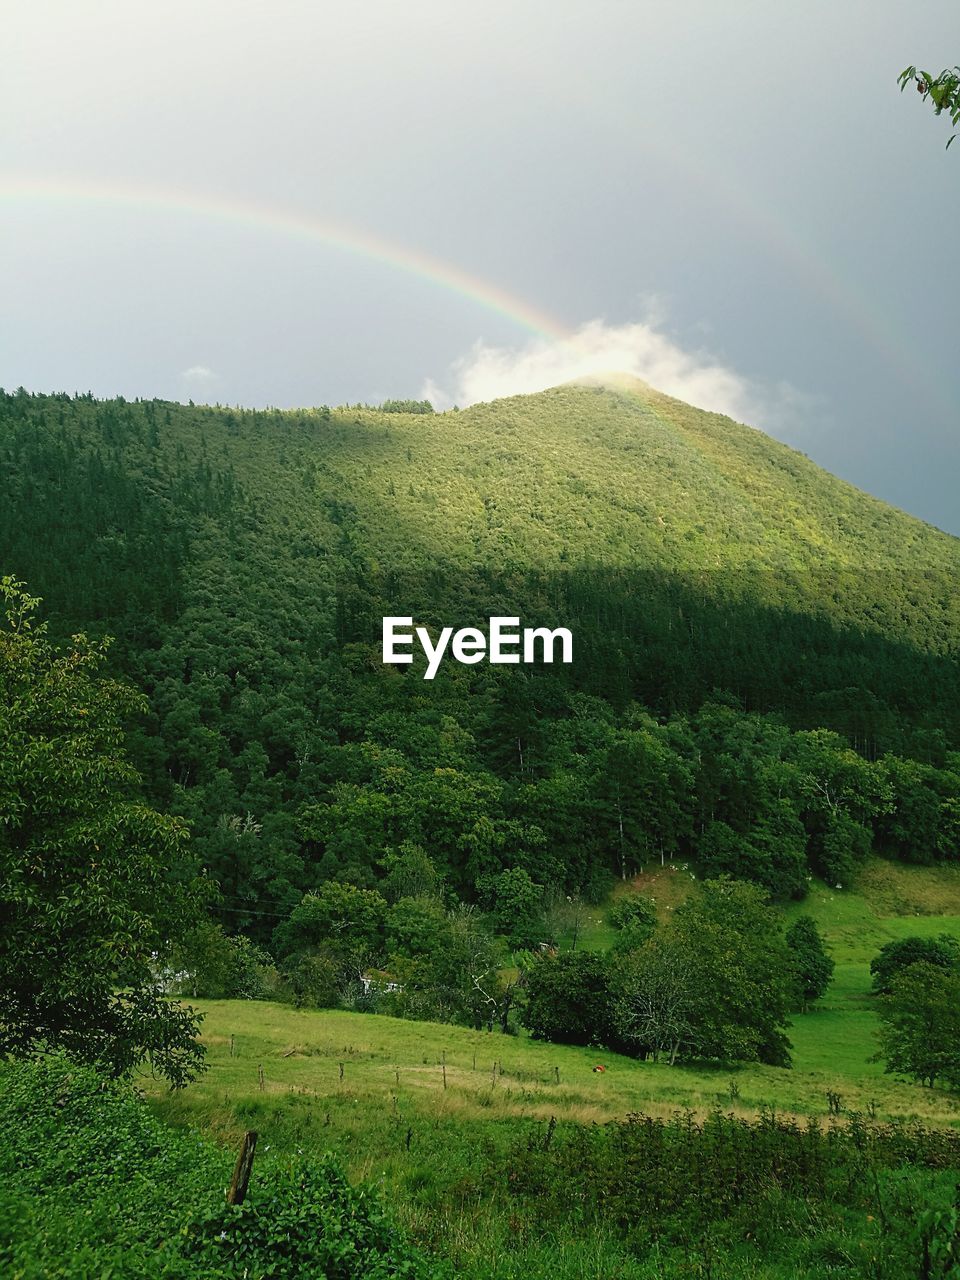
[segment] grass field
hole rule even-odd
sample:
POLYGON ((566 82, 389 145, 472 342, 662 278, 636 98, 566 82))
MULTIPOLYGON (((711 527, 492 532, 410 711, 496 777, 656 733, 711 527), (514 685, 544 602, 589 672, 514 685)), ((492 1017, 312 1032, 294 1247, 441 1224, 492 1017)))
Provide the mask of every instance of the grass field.
MULTIPOLYGON (((311 1116, 322 1110, 328 1141, 340 1146, 339 1134, 464 1118, 492 1121, 549 1118, 590 1123, 641 1111, 662 1115, 685 1106, 701 1112, 719 1105, 752 1114, 767 1106, 807 1115, 826 1111, 826 1089, 837 1089, 849 1110, 866 1110, 870 1103, 879 1115, 921 1118, 928 1122, 960 1125, 960 1103, 948 1091, 924 1089, 890 1078, 874 1060, 876 1018, 869 993, 869 962, 884 942, 913 933, 931 937, 944 931, 960 937, 960 868, 910 868, 876 861, 867 868, 860 892, 842 893, 815 882, 806 901, 788 908, 788 918, 807 913, 816 919, 836 963, 835 979, 819 1007, 795 1018, 789 1034, 794 1047, 792 1071, 753 1065, 734 1068, 674 1067, 637 1061, 599 1050, 538 1043, 527 1038, 349 1012, 300 1010, 262 1002, 202 1001, 209 1070, 202 1080, 181 1094, 165 1095, 149 1080, 146 1086, 165 1114, 235 1138, 256 1111, 266 1133, 276 1124, 280 1141, 291 1123, 288 1111, 311 1116), (939 901, 952 913, 931 914, 939 901), (258 1068, 264 1066, 264 1089, 260 1090, 258 1068)), ((696 886, 687 873, 665 868, 644 876, 642 886, 669 912, 696 886)), ((601 908, 590 909, 578 945, 604 945, 611 933, 601 908)))
MULTIPOLYGON (((232 1146, 249 1127, 259 1130, 263 1151, 333 1150, 354 1177, 379 1185, 401 1219, 424 1243, 457 1260, 464 1276, 635 1275, 612 1237, 570 1242, 539 1239, 535 1219, 521 1222, 488 1191, 477 1193, 488 1158, 533 1133, 542 1134, 552 1116, 560 1126, 597 1123, 639 1112, 662 1117, 688 1108, 701 1115, 716 1108, 748 1117, 770 1108, 786 1114, 826 1116, 828 1089, 840 1094, 844 1110, 960 1128, 960 1099, 941 1089, 926 1089, 889 1077, 873 1060, 876 1019, 869 996, 869 960, 884 941, 911 933, 960 932, 960 876, 952 871, 891 867, 881 863, 869 867, 862 892, 844 894, 815 883, 807 900, 787 912, 815 916, 837 961, 836 979, 819 1009, 795 1019, 790 1034, 795 1053, 792 1071, 753 1065, 734 1068, 674 1067, 637 1061, 603 1051, 538 1043, 528 1038, 342 1011, 308 1011, 264 1002, 202 1001, 209 1070, 198 1083, 172 1094, 154 1079, 142 1081, 153 1106, 170 1123, 198 1128, 232 1146), (939 901, 946 913, 906 914, 939 901), (891 913, 891 900, 905 909, 891 913)), ((697 887, 689 876, 659 868, 645 883, 667 912, 697 887)), ((600 942, 609 935, 601 909, 592 912, 586 936, 600 942)))

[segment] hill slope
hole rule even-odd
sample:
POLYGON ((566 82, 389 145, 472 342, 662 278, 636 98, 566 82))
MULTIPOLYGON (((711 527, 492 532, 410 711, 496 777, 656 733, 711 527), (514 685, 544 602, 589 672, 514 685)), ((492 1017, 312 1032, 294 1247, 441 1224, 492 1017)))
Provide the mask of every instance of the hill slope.
POLYGON ((666 852, 762 880, 780 893, 801 893, 804 859, 835 876, 873 847, 919 861, 956 856, 958 674, 960 542, 857 491, 771 438, 640 386, 566 387, 440 415, 325 408, 284 413, 20 394, 0 399, 0 565, 42 595, 56 632, 85 627, 117 634, 115 665, 149 692, 154 716, 134 736, 151 797, 194 821, 198 856, 222 881, 225 919, 266 937, 304 889, 331 875, 376 884, 385 849, 421 843, 450 882, 469 895, 485 873, 523 865, 540 884, 602 893, 604 879, 666 852), (410 614, 431 627, 477 624, 496 612, 573 630, 576 644, 572 667, 497 668, 446 663, 433 683, 422 681, 424 665, 384 668, 379 657, 381 617, 410 614), (827 773, 847 779, 828 813, 810 797, 827 773), (886 752, 902 760, 872 773, 886 752), (843 755, 852 745, 868 772, 843 755))

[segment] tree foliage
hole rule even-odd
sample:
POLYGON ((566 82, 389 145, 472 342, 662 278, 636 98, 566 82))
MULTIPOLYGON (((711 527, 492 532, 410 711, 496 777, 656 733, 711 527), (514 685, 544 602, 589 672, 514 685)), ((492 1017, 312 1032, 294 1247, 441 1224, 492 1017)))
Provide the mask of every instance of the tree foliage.
MULTIPOLYGON (((901 92, 910 84, 914 84, 923 99, 932 103, 936 115, 947 114, 952 124, 956 127, 960 122, 960 67, 947 68, 935 75, 910 65, 898 76, 901 92)), ((952 134, 945 146, 949 148, 956 135, 952 134)))
POLYGON ((655 930, 657 923, 656 905, 650 898, 638 893, 624 894, 616 900, 609 913, 609 922, 618 931, 614 944, 614 949, 621 951, 635 950, 648 940, 655 930))
POLYGON ((0 1053, 29 1054, 58 1049, 121 1074, 145 1059, 178 1086, 200 1071, 203 1053, 196 1039, 199 1016, 161 995, 157 978, 175 938, 199 918, 201 901, 188 873, 184 823, 157 813, 138 798, 138 778, 124 752, 123 721, 142 707, 142 698, 102 674, 107 648, 78 635, 67 650, 56 651, 32 616, 38 603, 11 577, 0 582, 6 613, 0 641, 0 1053))
POLYGON ((794 1005, 803 1011, 807 1010, 810 1004, 819 999, 826 993, 834 971, 834 963, 827 952, 815 921, 810 916, 801 916, 786 932, 785 939, 789 952, 791 995, 794 1005))
POLYGON ((778 913, 769 905, 767 895, 758 886, 726 879, 704 882, 701 894, 684 902, 673 915, 666 942, 684 957, 689 976, 690 1018, 694 1031, 691 1046, 691 1056, 724 1060, 757 1060, 778 1066, 789 1066, 789 1042, 785 1033, 788 1005, 790 958, 778 913))
MULTIPOLYGON (((960 858, 960 619, 954 587, 960 563, 956 541, 864 496, 771 439, 653 392, 568 387, 435 419, 359 406, 288 413, 0 392, 0 559, 45 597, 51 636, 117 634, 108 665, 150 698, 129 720, 129 745, 150 805, 189 824, 194 857, 220 889, 211 913, 224 932, 300 958, 332 999, 358 965, 329 940, 300 949, 278 932, 307 896, 334 882, 381 895, 389 907, 406 897, 439 899, 447 913, 482 903, 514 947, 549 937, 540 913, 552 901, 604 901, 614 883, 668 862, 756 883, 778 900, 801 899, 814 872, 847 887, 869 854, 930 863, 960 858), (574 630, 576 662, 531 668, 449 665, 428 685, 420 668, 385 668, 378 652, 381 617, 409 613, 428 626, 480 623, 495 613, 574 630), (487 888, 503 875, 531 890, 523 913, 498 908, 487 888)), ((389 953, 382 928, 372 952, 389 953)))
POLYGON ((909 936, 886 943, 870 964, 874 992, 882 995, 889 994, 894 980, 914 964, 922 963, 944 969, 960 972, 960 943, 950 935, 942 934, 935 938, 909 936))
POLYGON ((904 1074, 932 1088, 939 1078, 954 1088, 960 1088, 960 972, 920 960, 899 973, 891 981, 888 992, 880 1001, 880 1052, 887 1072, 904 1074))
POLYGON ((604 956, 591 951, 578 951, 545 956, 535 962, 527 975, 527 1002, 523 1017, 524 1024, 535 1038, 559 1043, 584 1045, 605 1043, 608 1039, 609 983, 608 962, 604 956))

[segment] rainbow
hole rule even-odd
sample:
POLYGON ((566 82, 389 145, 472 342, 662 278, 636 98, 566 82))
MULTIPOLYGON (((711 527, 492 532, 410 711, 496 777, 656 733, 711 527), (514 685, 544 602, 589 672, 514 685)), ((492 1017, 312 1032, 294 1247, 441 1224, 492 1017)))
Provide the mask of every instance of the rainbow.
MULTIPOLYGON (((35 204, 129 210, 229 223, 263 233, 290 236, 356 255, 423 280, 504 317, 538 339, 578 349, 576 331, 493 283, 427 253, 366 230, 252 200, 114 180, 105 182, 24 174, 0 176, 0 205, 35 204)), ((885 365, 895 370, 903 383, 938 416, 950 421, 953 411, 947 397, 939 392, 935 373, 908 333, 891 318, 882 316, 845 280, 840 265, 828 263, 820 249, 798 232, 758 193, 746 190, 716 166, 704 167, 647 136, 642 145, 674 169, 679 177, 722 201, 741 224, 747 226, 790 266, 804 290, 812 290, 877 352, 885 365)), ((771 307, 770 299, 758 298, 758 306, 771 307)))
POLYGON ((0 203, 42 203, 55 205, 121 208, 136 212, 161 213, 225 222, 270 234, 281 234, 323 244, 406 273, 462 297, 508 319, 535 336, 554 342, 572 342, 573 332, 554 319, 497 286, 432 255, 342 223, 255 202, 148 185, 72 181, 29 176, 0 179, 0 203))

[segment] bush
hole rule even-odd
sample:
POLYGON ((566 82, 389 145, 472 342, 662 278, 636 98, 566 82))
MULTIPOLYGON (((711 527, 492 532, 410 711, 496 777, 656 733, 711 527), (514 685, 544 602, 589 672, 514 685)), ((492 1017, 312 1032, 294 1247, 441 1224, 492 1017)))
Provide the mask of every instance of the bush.
POLYGON ((450 1273, 428 1260, 401 1237, 377 1199, 352 1187, 332 1155, 313 1160, 301 1160, 273 1172, 270 1189, 241 1206, 219 1205, 191 1235, 186 1252, 216 1267, 228 1267, 224 1274, 242 1276, 277 1275, 326 1277, 330 1280, 387 1280, 400 1276, 415 1280, 432 1280, 450 1273))
POLYGON ((142 1280, 143 1276, 198 1280, 260 1280, 265 1277, 342 1280, 438 1280, 449 1273, 417 1250, 395 1228, 376 1198, 366 1190, 354 1188, 331 1157, 277 1164, 260 1155, 245 1205, 229 1207, 223 1198, 234 1156, 193 1135, 165 1128, 131 1087, 57 1057, 39 1062, 0 1064, 0 1125, 8 1139, 0 1147, 0 1274, 39 1280, 110 1276, 110 1280, 142 1280))

